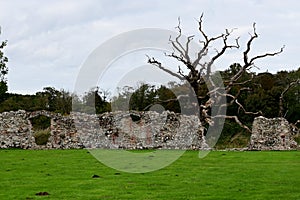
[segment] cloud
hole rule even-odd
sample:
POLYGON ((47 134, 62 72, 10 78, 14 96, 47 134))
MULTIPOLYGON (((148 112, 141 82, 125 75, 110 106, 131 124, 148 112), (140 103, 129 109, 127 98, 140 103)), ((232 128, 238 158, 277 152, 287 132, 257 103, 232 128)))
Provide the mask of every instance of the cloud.
MULTIPOLYGON (((208 34, 213 36, 222 32, 227 28, 238 28, 233 36, 241 36, 241 46, 249 37, 248 32, 251 31, 252 22, 257 22, 257 29, 260 37, 255 43, 252 51, 253 55, 271 50, 278 50, 283 44, 287 46, 285 52, 278 57, 259 62, 261 69, 275 72, 286 66, 287 70, 296 68, 300 65, 297 59, 300 46, 298 35, 300 28, 299 1, 294 1, 264 0, 265 1, 255 0, 244 1, 234 0, 191 0, 187 1, 173 0, 162 1, 158 0, 149 1, 143 0, 80 0, 76 1, 66 0, 54 0, 50 2, 34 0, 23 1, 19 0, 0 1, 0 24, 2 28, 1 40, 8 39, 8 45, 5 52, 9 58, 9 91, 14 92, 33 93, 43 88, 45 84, 60 88, 72 90, 76 77, 81 65, 90 53, 101 43, 118 34, 135 29, 151 27, 162 28, 173 30, 177 23, 177 17, 181 17, 184 34, 197 34, 197 18, 204 12, 204 27, 208 34)), ((219 64, 224 65, 236 59, 237 52, 229 52, 219 64)))

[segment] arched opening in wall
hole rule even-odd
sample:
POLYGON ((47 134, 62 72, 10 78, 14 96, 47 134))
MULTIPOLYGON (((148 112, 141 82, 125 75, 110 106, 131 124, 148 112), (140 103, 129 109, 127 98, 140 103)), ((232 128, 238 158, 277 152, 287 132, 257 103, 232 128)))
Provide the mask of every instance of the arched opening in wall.
POLYGON ((38 145, 46 145, 48 141, 51 134, 50 128, 51 124, 51 118, 44 115, 39 115, 29 119, 32 126, 32 129, 33 135, 35 139, 35 143, 38 145))

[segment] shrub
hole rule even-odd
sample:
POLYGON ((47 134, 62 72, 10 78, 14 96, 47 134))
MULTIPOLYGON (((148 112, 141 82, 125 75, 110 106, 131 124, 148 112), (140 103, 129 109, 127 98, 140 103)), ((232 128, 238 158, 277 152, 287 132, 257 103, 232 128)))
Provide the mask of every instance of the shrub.
POLYGON ((44 130, 50 127, 51 123, 51 118, 43 115, 39 115, 30 119, 32 126, 33 130, 39 131, 40 130, 44 130))
POLYGON ((51 134, 50 135, 50 130, 46 129, 44 130, 39 130, 35 131, 34 135, 33 135, 35 139, 35 143, 38 145, 46 145, 51 134))
POLYGON ((296 135, 294 138, 294 139, 297 143, 299 146, 300 142, 300 135, 296 135))

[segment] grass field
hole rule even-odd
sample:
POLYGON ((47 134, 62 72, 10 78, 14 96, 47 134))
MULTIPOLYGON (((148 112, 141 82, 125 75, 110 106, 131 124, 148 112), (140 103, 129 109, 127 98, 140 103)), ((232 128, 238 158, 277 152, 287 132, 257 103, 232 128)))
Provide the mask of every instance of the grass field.
POLYGON ((146 200, 161 199, 249 199, 300 199, 300 151, 284 152, 212 152, 203 159, 198 159, 198 151, 188 151, 179 159, 171 165, 158 171, 142 174, 133 174, 122 172, 106 167, 98 161, 86 150, 45 150, 41 151, 25 150, 0 150, 1 163, 0 168, 0 199, 142 199, 146 200), (46 192, 50 195, 42 196, 36 196, 40 192, 46 192), (91 177, 98 174, 98 178, 91 177))

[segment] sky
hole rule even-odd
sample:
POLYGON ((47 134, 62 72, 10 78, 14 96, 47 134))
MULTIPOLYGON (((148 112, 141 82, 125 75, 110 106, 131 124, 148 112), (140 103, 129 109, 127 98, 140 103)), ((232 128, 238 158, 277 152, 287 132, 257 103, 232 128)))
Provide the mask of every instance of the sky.
MULTIPOLYGON (((222 59, 215 64, 217 69, 225 69, 232 63, 241 61, 241 53, 252 29, 252 23, 256 21, 259 37, 254 44, 250 55, 256 55, 260 53, 277 51, 285 44, 284 52, 278 56, 265 59, 256 63, 258 73, 268 71, 274 73, 281 70, 294 70, 299 68, 300 61, 297 56, 300 51, 300 40, 298 36, 300 31, 300 1, 294 0, 246 0, 189 0, 185 1, 179 0, 54 0, 50 1, 34 0, 0 0, 0 22, 1 30, 0 41, 8 40, 8 44, 4 51, 9 60, 8 88, 10 93, 33 94, 48 86, 52 86, 58 89, 63 89, 73 92, 76 80, 84 63, 92 52, 98 47, 113 37, 128 31, 145 28, 157 28, 175 31, 180 16, 183 35, 197 35, 197 20, 203 11, 204 15, 204 28, 208 35, 214 36, 223 32, 227 28, 237 28, 233 36, 240 36, 241 51, 231 50, 222 59)), ((109 80, 119 79, 111 71, 103 86, 108 89, 114 89, 109 80)), ((132 58, 123 60, 124 67, 128 65, 132 58)))

